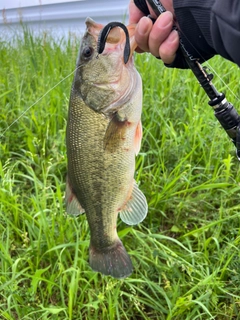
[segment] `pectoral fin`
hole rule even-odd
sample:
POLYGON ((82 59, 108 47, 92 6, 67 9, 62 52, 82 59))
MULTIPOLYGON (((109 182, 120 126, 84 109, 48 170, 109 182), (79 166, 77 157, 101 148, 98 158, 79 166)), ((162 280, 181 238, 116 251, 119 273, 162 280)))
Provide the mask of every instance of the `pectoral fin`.
POLYGON ((135 181, 134 182, 132 193, 128 201, 125 205, 120 212, 120 217, 122 221, 129 225, 134 225, 139 223, 143 221, 147 215, 148 207, 146 199, 144 195, 138 187, 135 181))
POLYGON ((124 120, 119 119, 119 117, 117 113, 116 113, 110 121, 105 134, 104 141, 104 149, 110 152, 112 152, 116 150, 121 144, 123 139, 125 139, 127 127, 127 120, 122 119, 124 120))
POLYGON ((67 179, 65 195, 65 199, 66 209, 67 213, 71 215, 77 216, 81 214, 85 213, 85 211, 80 204, 69 183, 68 179, 67 179))
MULTIPOLYGON (((111 152, 117 149, 123 142, 126 138, 127 132, 133 124, 126 119, 125 118, 121 118, 120 119, 119 114, 116 113, 110 122, 106 131, 104 139, 104 149, 109 151, 111 152)), ((141 120, 140 120, 137 125, 135 132, 134 139, 134 143, 133 147, 136 155, 139 153, 141 145, 142 135, 142 125, 141 120)))

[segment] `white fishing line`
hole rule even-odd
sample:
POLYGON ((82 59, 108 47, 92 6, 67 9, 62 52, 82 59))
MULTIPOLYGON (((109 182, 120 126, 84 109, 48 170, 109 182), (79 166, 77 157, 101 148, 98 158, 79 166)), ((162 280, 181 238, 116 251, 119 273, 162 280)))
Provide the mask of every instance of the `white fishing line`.
POLYGON ((79 66, 64 78, 55 85, 50 89, 36 101, 30 106, 16 119, 0 134, 0 138, 3 138, 5 133, 20 119, 34 106, 40 101, 53 90, 61 83, 64 81, 74 73, 77 69, 81 67, 81 65, 79 65, 79 66))
POLYGON ((226 87, 229 91, 234 97, 238 102, 240 100, 236 93, 233 92, 229 86, 223 79, 220 75, 220 74, 217 73, 216 70, 213 69, 208 61, 205 61, 206 64, 208 69, 215 74, 226 87))

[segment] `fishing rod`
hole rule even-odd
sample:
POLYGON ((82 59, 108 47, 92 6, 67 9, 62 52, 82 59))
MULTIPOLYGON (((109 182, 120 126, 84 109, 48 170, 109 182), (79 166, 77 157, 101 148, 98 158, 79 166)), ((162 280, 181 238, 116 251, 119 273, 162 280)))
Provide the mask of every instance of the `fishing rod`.
MULTIPOLYGON (((215 87, 212 82, 213 74, 207 73, 207 69, 200 64, 199 61, 190 54, 185 47, 181 37, 181 31, 174 27, 174 29, 178 31, 179 37, 179 46, 182 54, 187 64, 192 71, 207 95, 210 99, 208 103, 214 110, 214 114, 217 119, 232 141, 236 148, 236 154, 239 161, 240 161, 240 117, 233 105, 229 102, 227 100, 224 94, 219 92, 215 87)), ((157 16, 157 17, 161 14, 166 11, 163 5, 157 0, 134 0, 135 5, 147 16, 154 22, 155 20, 150 14, 147 4, 147 2, 157 16)))

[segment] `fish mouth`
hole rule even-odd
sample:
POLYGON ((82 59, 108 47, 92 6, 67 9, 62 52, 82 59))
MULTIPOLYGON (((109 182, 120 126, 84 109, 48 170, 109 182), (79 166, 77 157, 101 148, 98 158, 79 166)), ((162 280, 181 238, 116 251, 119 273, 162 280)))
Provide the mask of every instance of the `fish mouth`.
POLYGON ((104 51, 106 43, 118 45, 124 44, 123 59, 125 64, 127 64, 134 52, 137 47, 137 44, 135 40, 135 32, 136 24, 133 24, 126 26, 122 23, 118 22, 111 22, 104 26, 101 24, 97 23, 93 20, 91 18, 87 18, 85 22, 87 26, 88 32, 94 36, 97 42, 97 53, 101 55, 104 51))

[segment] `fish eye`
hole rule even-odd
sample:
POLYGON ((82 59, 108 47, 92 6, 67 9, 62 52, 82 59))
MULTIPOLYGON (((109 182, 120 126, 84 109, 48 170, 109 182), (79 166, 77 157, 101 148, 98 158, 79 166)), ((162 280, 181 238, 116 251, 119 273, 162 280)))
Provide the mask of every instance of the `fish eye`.
POLYGON ((84 48, 82 52, 82 56, 86 59, 90 58, 92 56, 94 49, 91 47, 88 46, 84 48))

